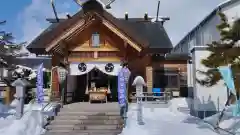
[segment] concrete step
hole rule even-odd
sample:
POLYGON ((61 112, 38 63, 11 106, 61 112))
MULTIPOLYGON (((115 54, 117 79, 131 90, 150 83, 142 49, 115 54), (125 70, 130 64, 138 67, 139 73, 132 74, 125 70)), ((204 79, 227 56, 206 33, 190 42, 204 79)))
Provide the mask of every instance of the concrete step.
POLYGON ((49 125, 45 128, 48 130, 105 130, 103 129, 107 130, 110 130, 121 129, 121 125, 80 125, 82 124, 78 125, 77 124, 75 125, 49 125))
POLYGON ((116 124, 123 123, 122 120, 114 120, 116 119, 110 120, 87 120, 89 119, 83 120, 67 120, 57 119, 53 121, 52 120, 51 125, 69 125, 80 124, 95 125, 112 125, 116 124))
POLYGON ((79 135, 83 134, 83 135, 88 133, 89 134, 94 134, 98 135, 98 134, 102 135, 107 134, 118 134, 122 132, 122 130, 121 129, 109 130, 104 129, 102 130, 65 130, 61 129, 59 130, 48 130, 46 133, 46 135, 62 135, 60 134, 64 135, 67 134, 67 135, 71 134, 75 135, 79 135))
POLYGON ((117 135, 120 133, 49 133, 49 132, 44 135, 117 135))
POLYGON ((73 130, 75 125, 49 125, 45 127, 47 130, 73 130))
POLYGON ((95 119, 100 120, 115 120, 120 119, 122 118, 118 115, 119 116, 93 116, 95 115, 91 116, 81 116, 67 115, 59 115, 55 117, 55 119, 64 120, 86 120, 84 119, 93 120, 97 120, 95 119))
POLYGON ((66 111, 68 110, 64 111, 61 110, 58 114, 59 115, 66 115, 77 116, 81 116, 88 115, 86 116, 92 115, 103 116, 110 115, 111 116, 120 115, 120 112, 115 111, 117 112, 87 112, 73 111, 66 111))
POLYGON ((121 129, 122 127, 122 125, 75 125, 74 130, 112 130, 121 129))

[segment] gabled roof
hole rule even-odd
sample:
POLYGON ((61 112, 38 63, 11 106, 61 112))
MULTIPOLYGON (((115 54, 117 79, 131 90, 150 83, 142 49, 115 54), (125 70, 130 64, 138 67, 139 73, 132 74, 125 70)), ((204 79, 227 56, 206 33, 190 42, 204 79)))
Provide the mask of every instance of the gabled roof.
POLYGON ((212 19, 212 17, 216 16, 217 12, 223 8, 224 8, 239 1, 240 1, 240 0, 228 0, 224 1, 225 2, 219 4, 214 10, 213 8, 213 11, 208 15, 196 26, 185 36, 183 37, 175 47, 176 48, 177 46, 181 46, 182 43, 189 39, 189 37, 191 38, 198 29, 204 25, 211 19, 212 19))
POLYGON ((162 24, 159 22, 157 23, 149 21, 151 20, 145 21, 144 19, 140 18, 130 18, 127 20, 123 19, 119 19, 119 21, 121 21, 132 28, 137 34, 141 35, 148 40, 149 46, 149 48, 173 48, 172 44, 162 24))
MULTIPOLYGON (((172 49, 172 45, 170 40, 166 32, 161 23, 154 23, 150 21, 136 21, 136 19, 133 19, 129 18, 129 20, 122 19, 116 18, 105 10, 103 9, 100 14, 103 18, 114 24, 116 28, 118 28, 122 32, 130 37, 131 39, 144 48, 161 48, 172 49)), ((72 18, 68 19, 60 19, 59 23, 54 22, 44 31, 27 46, 27 48, 30 52, 37 53, 44 53, 46 45, 48 44, 61 34, 63 32, 68 29, 73 25, 80 19, 82 19, 87 11, 83 8, 82 10, 75 14, 72 18)))

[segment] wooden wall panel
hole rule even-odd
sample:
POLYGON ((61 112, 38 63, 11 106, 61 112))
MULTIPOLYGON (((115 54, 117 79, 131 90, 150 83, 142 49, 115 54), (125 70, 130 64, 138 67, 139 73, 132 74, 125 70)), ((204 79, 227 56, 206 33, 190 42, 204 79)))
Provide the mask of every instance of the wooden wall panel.
POLYGON ((147 90, 149 92, 151 92, 153 87, 153 70, 152 66, 147 66, 146 69, 146 76, 147 90))
POLYGON ((174 64, 164 64, 164 68, 173 68, 177 69, 181 72, 187 72, 187 64, 176 64, 172 63, 174 64))
POLYGON ((117 57, 110 57, 96 58, 88 58, 74 57, 69 57, 68 60, 70 62, 121 62, 121 58, 117 57))

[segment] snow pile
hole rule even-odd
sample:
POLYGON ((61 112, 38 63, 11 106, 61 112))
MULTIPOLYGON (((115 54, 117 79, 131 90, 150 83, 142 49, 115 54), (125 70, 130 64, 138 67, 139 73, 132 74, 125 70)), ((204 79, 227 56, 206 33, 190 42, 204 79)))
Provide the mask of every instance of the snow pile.
POLYGON ((15 117, 11 112, 15 112, 14 110, 10 109, 11 108, 7 106, 0 103, 0 130, 3 128, 10 126, 16 118, 15 117))
POLYGON ((4 113, 8 112, 10 108, 7 106, 0 103, 0 113, 4 113))
POLYGON ((192 101, 193 103, 192 99, 186 98, 175 98, 169 101, 169 108, 172 112, 177 113, 182 113, 178 110, 181 108, 191 109, 190 108, 192 101))
POLYGON ((128 119, 127 120, 127 126, 125 127, 120 135, 132 135, 136 134, 143 135, 150 135, 147 130, 146 130, 144 126, 139 126, 137 122, 137 115, 136 111, 137 109, 137 105, 133 104, 132 103, 129 107, 129 110, 127 114, 128 119))
POLYGON ((19 120, 18 121, 14 115, 16 113, 15 109, 13 109, 16 103, 12 102, 11 107, 9 107, 5 105, 0 104, 0 135, 39 135, 44 133, 46 131, 42 128, 47 122, 47 117, 44 116, 41 110, 42 110, 42 105, 36 104, 30 104, 24 105, 24 113, 23 117, 19 120))
POLYGON ((13 119, 14 115, 16 112, 14 108, 13 107, 4 105, 0 103, 0 119, 13 119))
MULTIPOLYGON (((234 117, 233 114, 233 109, 235 109, 235 105, 234 105, 227 107, 225 112, 224 113, 224 114, 219 125, 220 128, 233 132, 238 133, 240 133, 240 117, 234 117)), ((204 120, 205 122, 210 123, 210 124, 215 126, 219 118, 220 114, 221 113, 218 113, 214 115, 206 118, 204 120)))
MULTIPOLYGON (((134 134, 145 135, 157 135, 161 134, 166 135, 178 135, 176 134, 185 135, 192 135, 193 133, 197 135, 207 134, 208 135, 216 135, 218 134, 208 128, 203 128, 202 126, 201 128, 199 124, 201 120, 198 118, 193 117, 183 113, 178 113, 173 112, 168 108, 154 108, 154 111, 149 108, 143 108, 143 121, 146 123, 143 125, 138 125, 137 122, 137 115, 136 104, 131 104, 129 108, 127 123, 126 128, 125 127, 120 135, 130 135, 134 134)), ((178 105, 174 105, 175 101, 171 101, 172 109, 178 105)))
MULTIPOLYGON (((235 105, 233 105, 226 108, 226 109, 219 125, 220 128, 233 132, 239 132, 240 134, 240 117, 234 117, 233 114, 233 110, 235 109, 235 105)), ((190 99, 184 98, 174 98, 176 99, 172 99, 169 103, 169 110, 173 113, 178 116, 183 115, 179 110, 181 110, 178 108, 189 108, 189 110, 192 102, 194 102, 190 99)), ((195 118, 192 116, 188 116, 193 118, 190 119, 192 120, 194 119, 195 123, 199 125, 200 128, 206 128, 211 129, 213 130, 217 123, 220 115, 220 112, 216 114, 209 117, 207 117, 203 120, 197 119, 199 118, 195 118)))
POLYGON ((3 128, 0 129, 0 134, 3 135, 40 135, 44 133, 46 131, 42 128, 43 126, 43 116, 40 111, 30 111, 25 114, 24 115, 20 120, 14 120, 12 124, 7 127, 3 128))
POLYGON ((154 110, 150 108, 143 107, 143 117, 144 125, 138 125, 137 120, 137 104, 130 104, 129 109, 128 115, 127 124, 120 135, 130 135, 134 134, 145 135, 157 135, 161 134, 166 135, 178 135, 176 134, 185 135, 192 135, 192 133, 199 135, 205 134, 210 135, 217 135, 220 133, 229 134, 234 133, 238 133, 235 135, 240 135, 240 117, 234 117, 232 112, 235 107, 234 105, 227 108, 225 113, 220 124, 220 129, 214 129, 218 120, 220 113, 214 115, 210 117, 208 117, 203 120, 199 118, 194 117, 179 111, 179 108, 190 108, 192 99, 179 98, 175 98, 169 102, 169 108, 154 108, 154 110))

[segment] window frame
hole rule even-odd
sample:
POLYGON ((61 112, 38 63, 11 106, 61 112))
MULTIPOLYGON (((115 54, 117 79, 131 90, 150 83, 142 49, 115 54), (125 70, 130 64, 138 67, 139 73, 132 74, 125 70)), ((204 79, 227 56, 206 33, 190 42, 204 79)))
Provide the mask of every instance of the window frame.
POLYGON ((91 41, 91 47, 95 48, 99 48, 101 43, 100 38, 100 34, 98 32, 94 32, 93 34, 92 32, 91 41), (98 44, 95 44, 95 42, 98 42, 98 44), (94 41, 94 40, 98 40, 99 41, 94 41), (96 37, 97 39, 95 39, 96 37), (97 38, 97 37, 98 37, 99 38, 97 38))
POLYGON ((180 75, 176 73, 167 73, 163 75, 166 77, 167 77, 167 84, 165 88, 171 89, 180 88, 180 75), (172 85, 171 83, 171 86, 169 82, 172 82, 170 78, 173 76, 176 77, 177 81, 177 84, 172 85))

